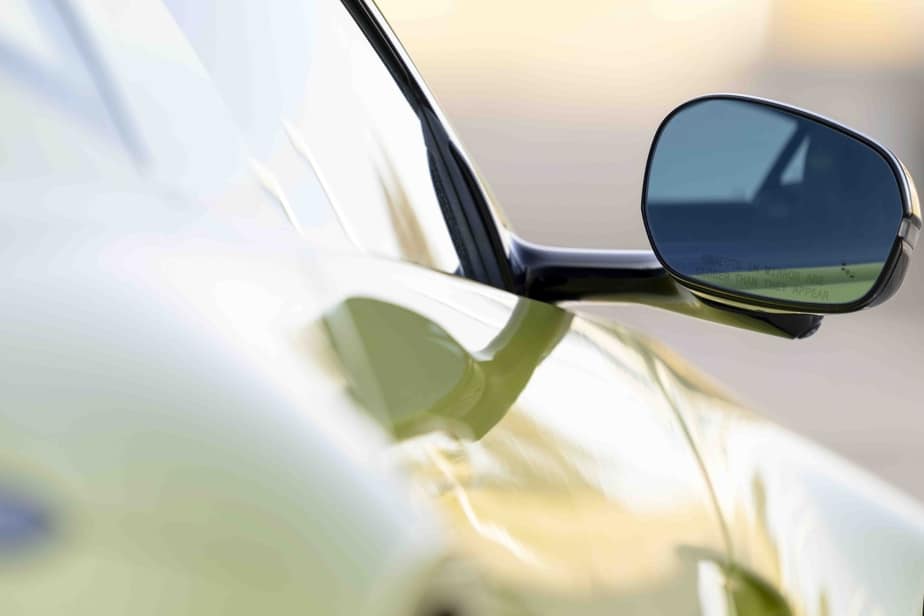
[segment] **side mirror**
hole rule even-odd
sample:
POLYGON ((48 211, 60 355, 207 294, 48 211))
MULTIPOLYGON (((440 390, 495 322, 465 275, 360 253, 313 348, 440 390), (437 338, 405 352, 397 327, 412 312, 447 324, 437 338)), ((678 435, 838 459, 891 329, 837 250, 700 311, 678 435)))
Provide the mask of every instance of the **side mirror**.
POLYGON ((819 313, 852 312, 883 301, 897 291, 922 222, 910 178, 896 158, 875 142, 828 120, 776 103, 734 95, 716 95, 690 101, 670 113, 656 133, 645 175, 642 210, 649 239, 660 262, 682 285, 720 301, 729 301, 763 309, 819 313))
POLYGON ((913 183, 904 166, 881 145, 830 120, 775 102, 738 95, 721 94, 694 99, 670 113, 656 132, 644 177, 641 209, 653 251, 579 250, 535 245, 511 235, 511 261, 519 293, 550 302, 579 301, 641 303, 719 323, 791 338, 806 338, 819 328, 823 314, 851 312, 880 303, 895 293, 901 284, 921 227, 920 207, 913 183))

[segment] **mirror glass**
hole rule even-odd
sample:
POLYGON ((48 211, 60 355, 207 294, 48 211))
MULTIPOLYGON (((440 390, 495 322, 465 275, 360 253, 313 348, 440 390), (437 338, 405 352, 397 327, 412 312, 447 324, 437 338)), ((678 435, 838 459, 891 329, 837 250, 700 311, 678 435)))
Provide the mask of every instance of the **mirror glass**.
POLYGON ((827 124, 760 102, 728 98, 710 98, 688 104, 672 115, 661 129, 649 160, 643 206, 650 239, 662 263, 679 275, 719 288, 784 302, 839 305, 855 303, 871 291, 890 254, 903 214, 901 187, 892 167, 881 153, 863 141, 827 124))

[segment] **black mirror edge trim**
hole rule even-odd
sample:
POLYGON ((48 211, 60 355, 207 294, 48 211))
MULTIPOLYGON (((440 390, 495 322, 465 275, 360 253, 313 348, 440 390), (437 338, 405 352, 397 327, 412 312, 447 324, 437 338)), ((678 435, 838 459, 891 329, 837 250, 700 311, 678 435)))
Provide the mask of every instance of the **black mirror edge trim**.
POLYGON ((578 302, 591 303, 627 303, 645 305, 717 323, 791 339, 801 339, 811 336, 819 329, 823 317, 817 314, 764 312, 740 306, 732 306, 690 291, 665 270, 652 251, 638 250, 577 250, 533 244, 510 233, 511 260, 515 281, 515 291, 522 296, 550 303, 578 302))

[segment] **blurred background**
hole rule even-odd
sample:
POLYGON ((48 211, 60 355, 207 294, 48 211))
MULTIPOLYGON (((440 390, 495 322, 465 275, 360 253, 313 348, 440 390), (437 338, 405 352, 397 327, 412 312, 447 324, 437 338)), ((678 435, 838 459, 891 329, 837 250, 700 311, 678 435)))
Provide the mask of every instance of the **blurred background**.
MULTIPOLYGON (((438 98, 520 235, 532 241, 583 247, 648 248, 640 213, 641 180, 650 141, 661 119, 680 102, 707 92, 734 91, 777 99, 821 113, 875 137, 898 155, 922 184, 924 175, 924 3, 919 0, 572 0, 566 3, 511 0, 377 0, 438 98)), ((752 408, 825 445, 924 501, 924 410, 920 401, 920 368, 924 363, 924 325, 919 307, 924 297, 924 259, 920 253, 900 294, 888 304, 858 314, 828 317, 818 335, 797 343, 728 328, 648 308, 624 306, 603 309, 608 316, 664 341, 721 382, 752 408)))

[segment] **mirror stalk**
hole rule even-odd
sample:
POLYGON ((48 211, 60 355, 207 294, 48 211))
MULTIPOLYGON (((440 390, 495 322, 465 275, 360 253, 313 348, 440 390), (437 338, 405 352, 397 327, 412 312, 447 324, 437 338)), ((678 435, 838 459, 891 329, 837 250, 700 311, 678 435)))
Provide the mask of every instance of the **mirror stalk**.
POLYGON ((539 245, 521 239, 511 234, 510 239, 512 265, 518 294, 550 303, 576 302, 587 303, 623 303, 647 305, 713 322, 792 339, 807 338, 820 328, 822 316, 813 314, 764 312, 725 304, 693 292, 678 284, 661 265, 653 252, 641 250, 577 250, 539 245))

